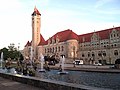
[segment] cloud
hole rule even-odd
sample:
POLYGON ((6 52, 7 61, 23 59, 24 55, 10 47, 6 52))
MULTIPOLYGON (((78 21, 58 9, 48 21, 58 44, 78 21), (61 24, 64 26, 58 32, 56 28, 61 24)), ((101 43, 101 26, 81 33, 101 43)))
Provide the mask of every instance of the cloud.
POLYGON ((110 9, 108 10, 98 10, 95 12, 99 13, 111 15, 120 14, 120 10, 118 9, 113 9, 115 10, 110 9))
MULTIPOLYGON (((27 4, 38 7, 38 6, 42 7, 40 6, 47 6, 49 4, 49 0, 28 0, 26 4, 27 4)), ((24 2, 23 1, 23 3, 24 3, 24 2)))
POLYGON ((104 5, 113 1, 115 0, 98 0, 95 5, 95 8, 98 8, 104 5))
POLYGON ((22 6, 22 4, 17 0, 11 0, 13 1, 7 0, 4 0, 0 1, 0 11, 1 11, 5 10, 3 11, 10 10, 8 11, 15 10, 16 10, 22 6))

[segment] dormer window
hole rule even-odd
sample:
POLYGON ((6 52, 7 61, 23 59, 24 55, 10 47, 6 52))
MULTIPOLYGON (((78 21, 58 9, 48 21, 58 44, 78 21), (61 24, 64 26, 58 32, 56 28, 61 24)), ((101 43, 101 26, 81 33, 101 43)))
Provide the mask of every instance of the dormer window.
POLYGON ((59 43, 59 39, 58 34, 56 38, 56 43, 59 43))
POLYGON ((54 44, 55 43, 54 36, 52 39, 52 44, 54 44))

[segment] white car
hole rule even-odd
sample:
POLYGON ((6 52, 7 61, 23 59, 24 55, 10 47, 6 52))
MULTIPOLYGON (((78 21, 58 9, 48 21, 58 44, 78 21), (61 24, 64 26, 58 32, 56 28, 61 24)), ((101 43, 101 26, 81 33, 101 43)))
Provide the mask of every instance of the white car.
POLYGON ((101 66, 103 64, 99 63, 95 63, 94 65, 101 66))
POLYGON ((83 60, 77 60, 73 61, 74 64, 77 65, 83 64, 83 60))

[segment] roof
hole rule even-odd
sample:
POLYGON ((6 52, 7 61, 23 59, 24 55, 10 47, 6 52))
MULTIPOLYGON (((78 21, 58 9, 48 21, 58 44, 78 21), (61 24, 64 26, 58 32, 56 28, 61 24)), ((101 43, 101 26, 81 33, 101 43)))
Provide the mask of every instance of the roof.
POLYGON ((35 6, 34 11, 32 14, 32 16, 38 15, 42 16, 41 15, 37 8, 35 6))
POLYGON ((41 39, 39 44, 38 45, 38 46, 42 45, 46 45, 47 43, 41 34, 40 35, 40 39, 41 39))
MULTIPOLYGON (((48 44, 48 40, 52 41, 52 38, 56 39, 58 36, 59 42, 64 42, 68 40, 74 39, 80 42, 80 43, 85 42, 90 42, 91 40, 91 38, 95 32, 100 38, 100 40, 107 39, 109 38, 109 35, 112 31, 114 29, 118 31, 120 31, 120 27, 114 27, 112 28, 111 28, 99 31, 85 34, 79 35, 78 35, 71 30, 69 29, 62 31, 57 33, 47 40, 45 42, 45 40, 41 34, 40 35, 41 38, 39 39, 41 39, 39 45, 37 46, 42 45, 47 45, 48 44)), ((31 46, 31 42, 28 41, 26 45, 25 44, 25 48, 27 46, 31 46)))
POLYGON ((78 35, 71 30, 69 29, 62 31, 57 33, 47 40, 48 43, 48 40, 52 40, 52 38, 56 39, 58 36, 59 42, 62 42, 73 39, 78 40, 79 40, 78 35))
POLYGON ((79 35, 78 35, 80 43, 85 42, 90 42, 91 40, 92 35, 95 33, 100 37, 100 40, 107 39, 109 38, 109 35, 112 31, 114 29, 118 31, 120 31, 120 27, 114 27, 112 28, 107 29, 103 30, 102 30, 95 32, 85 34, 79 35))
POLYGON ((31 42, 33 41, 30 42, 28 41, 25 46, 25 47, 30 46, 31 46, 31 42))

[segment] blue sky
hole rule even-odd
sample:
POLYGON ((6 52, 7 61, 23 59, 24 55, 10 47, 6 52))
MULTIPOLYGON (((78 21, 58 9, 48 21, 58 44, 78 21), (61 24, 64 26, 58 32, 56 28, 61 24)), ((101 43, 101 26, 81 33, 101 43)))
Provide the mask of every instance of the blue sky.
POLYGON ((114 24, 115 27, 120 26, 120 0, 1 0, 0 3, 0 48, 6 47, 11 43, 15 43, 16 47, 20 42, 20 48, 22 49, 25 47, 24 46, 28 40, 31 41, 32 34, 31 21, 31 15, 33 11, 35 6, 37 7, 41 14, 41 33, 45 39, 46 40, 50 37, 56 33, 67 29, 71 29, 72 30, 79 35, 82 34, 93 32, 94 30, 96 31, 105 29, 110 28, 112 28, 114 24))

